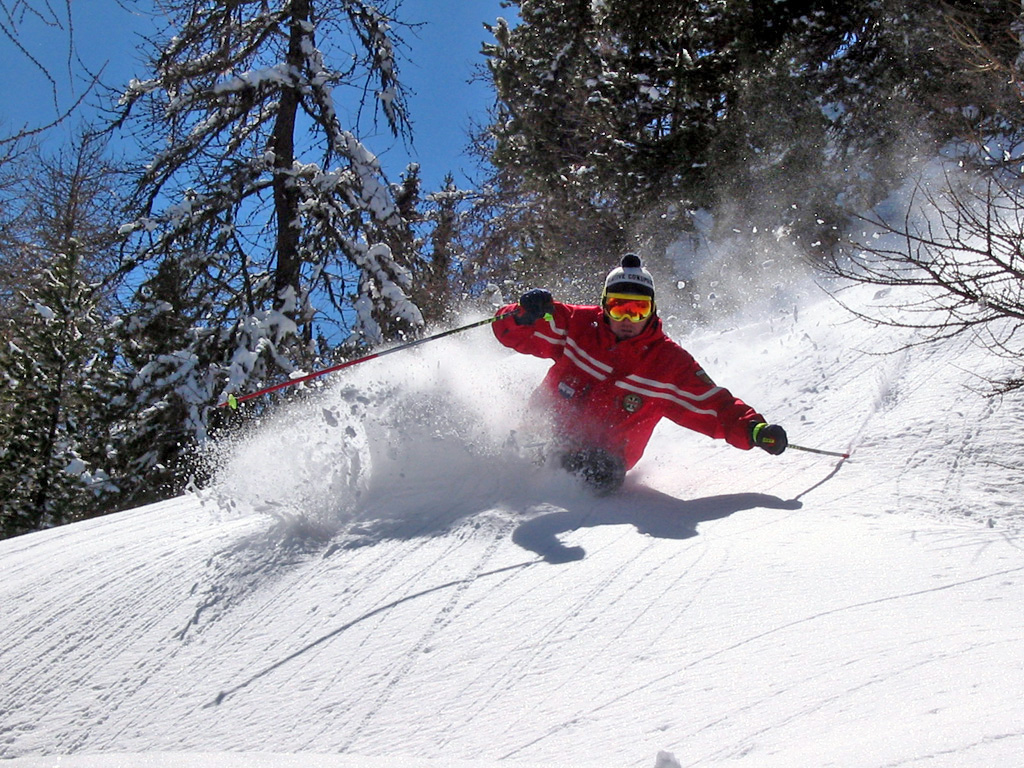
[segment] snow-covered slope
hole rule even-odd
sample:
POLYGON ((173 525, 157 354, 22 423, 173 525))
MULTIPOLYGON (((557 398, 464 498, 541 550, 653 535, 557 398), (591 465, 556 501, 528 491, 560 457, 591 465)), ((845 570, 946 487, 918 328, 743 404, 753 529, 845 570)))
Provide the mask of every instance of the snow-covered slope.
POLYGON ((902 342, 892 331, 861 325, 825 298, 798 312, 714 332, 671 329, 716 379, 788 429, 794 443, 854 453, 848 463, 791 450, 781 457, 736 450, 665 423, 621 494, 598 500, 502 447, 510 427, 520 427, 516 404, 539 378, 546 364, 500 350, 485 328, 353 369, 314 397, 210 458, 224 467, 212 488, 165 503, 0 543, 0 756, 15 766, 470 766, 1018 766, 1024 749, 1024 578, 1019 487, 1021 398, 985 399, 974 391, 1006 365, 959 341, 879 357, 902 342))

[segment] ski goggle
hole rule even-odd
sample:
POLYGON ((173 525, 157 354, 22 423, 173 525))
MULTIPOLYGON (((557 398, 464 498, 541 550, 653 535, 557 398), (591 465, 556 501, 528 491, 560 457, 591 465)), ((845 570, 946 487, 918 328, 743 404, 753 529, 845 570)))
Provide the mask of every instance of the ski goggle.
POLYGON ((603 305, 605 311, 610 318, 615 321, 620 321, 628 319, 634 322, 638 322, 646 319, 653 313, 654 303, 651 297, 640 295, 609 293, 604 296, 603 305))

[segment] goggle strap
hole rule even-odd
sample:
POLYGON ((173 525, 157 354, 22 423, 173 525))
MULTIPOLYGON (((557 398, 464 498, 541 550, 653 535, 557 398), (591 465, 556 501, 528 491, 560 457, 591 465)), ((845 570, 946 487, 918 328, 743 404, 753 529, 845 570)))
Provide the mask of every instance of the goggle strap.
POLYGON ((602 303, 610 298, 625 300, 640 301, 649 301, 653 304, 653 297, 647 295, 635 294, 609 293, 605 293, 602 297, 602 303))

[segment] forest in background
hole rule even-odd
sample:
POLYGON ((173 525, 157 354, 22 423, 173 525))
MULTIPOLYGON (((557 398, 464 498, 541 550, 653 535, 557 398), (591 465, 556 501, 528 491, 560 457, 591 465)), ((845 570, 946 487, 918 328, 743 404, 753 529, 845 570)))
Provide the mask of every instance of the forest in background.
MULTIPOLYGON (((93 83, 106 108, 64 148, 38 141, 53 127, 33 126, 0 134, 0 535, 5 537, 171 497, 205 478, 194 447, 238 427, 239 416, 216 405, 224 399, 451 324, 463 311, 487 311, 487 294, 496 285, 508 297, 534 285, 557 284, 565 301, 592 301, 593 281, 626 250, 635 250, 664 274, 687 267, 686 241, 717 253, 716 266, 734 286, 720 307, 772 301, 772 275, 781 261, 871 283, 932 287, 944 322, 923 321, 922 338, 964 332, 982 335, 995 352, 1020 357, 1015 332, 1023 315, 1020 208, 1024 11, 1014 2, 789 1, 509 0, 507 19, 488 19, 480 69, 493 91, 493 106, 466 138, 478 163, 475 183, 426 190, 416 165, 389 179, 376 159, 372 136, 408 137, 413 125, 402 80, 402 3, 353 0, 165 0, 150 5, 162 33, 139 42, 149 74, 129 83, 93 83), (922 230, 906 216, 868 213, 936 157, 946 158, 950 172, 920 187, 919 202, 942 212, 922 230), (904 235, 905 251, 881 252, 859 235, 867 226, 904 235), (109 150, 113 138, 135 142, 128 156, 109 150)), ((26 15, 62 14, 61 7, 31 0, 0 0, 0 45, 13 57, 26 15)), ((251 405, 248 420, 303 392, 288 391, 251 405)), ((685 278, 696 293, 703 278, 695 262, 685 278)))

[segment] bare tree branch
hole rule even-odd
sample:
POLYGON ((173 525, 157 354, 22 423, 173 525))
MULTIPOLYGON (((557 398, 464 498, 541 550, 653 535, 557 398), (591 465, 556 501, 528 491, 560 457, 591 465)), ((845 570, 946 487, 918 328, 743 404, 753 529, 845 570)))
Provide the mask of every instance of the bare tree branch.
MULTIPOLYGON (((908 347, 967 334, 994 352, 1015 359, 1024 359, 1024 189, 1017 178, 1004 173, 974 175, 960 168, 943 174, 936 189, 919 179, 902 214, 897 220, 877 212, 861 218, 862 234, 849 238, 830 265, 831 273, 846 280, 889 288, 914 288, 911 302, 878 307, 872 316, 860 311, 857 315, 878 324, 920 331, 920 336, 908 347)), ((1001 382, 997 387, 1000 392, 1023 385, 1001 382)))
POLYGON ((26 25, 33 22, 38 23, 51 30, 63 40, 68 81, 73 82, 76 76, 76 53, 71 0, 58 4, 45 0, 0 0, 0 40, 5 39, 8 44, 40 74, 48 84, 55 117, 50 121, 37 125, 24 124, 9 135, 0 135, 0 163, 5 162, 8 148, 44 133, 66 121, 77 110, 100 81, 100 73, 88 73, 85 67, 80 67, 85 74, 85 85, 81 93, 75 96, 70 106, 61 106, 59 83, 48 66, 35 55, 21 42, 26 25))

